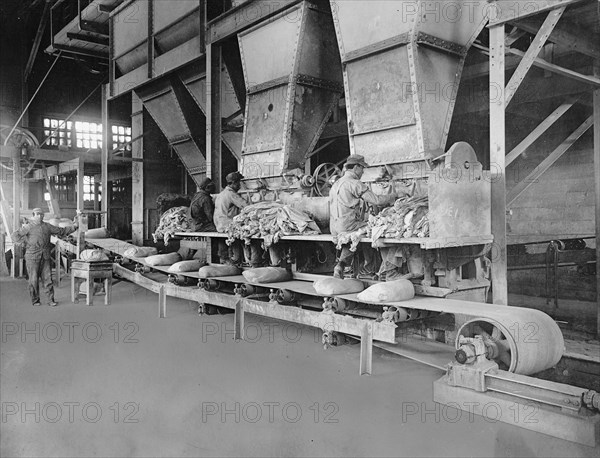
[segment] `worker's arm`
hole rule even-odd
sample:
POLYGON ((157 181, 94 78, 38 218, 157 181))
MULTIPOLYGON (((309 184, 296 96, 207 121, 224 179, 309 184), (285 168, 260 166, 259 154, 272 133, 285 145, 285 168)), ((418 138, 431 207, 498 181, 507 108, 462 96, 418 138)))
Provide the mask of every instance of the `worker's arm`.
POLYGON ((247 206, 248 206, 248 202, 238 194, 236 193, 232 193, 231 196, 231 200, 233 204, 241 210, 247 206))
POLYGON ((31 227, 29 223, 26 223, 19 229, 11 233, 11 238, 14 243, 22 243, 26 241, 26 238, 29 233, 31 227))
POLYGON ((214 205, 212 201, 212 197, 211 199, 209 195, 209 199, 206 199, 203 206, 203 210, 205 214, 207 219, 212 222, 213 221, 214 211, 214 205))
POLYGON ((50 232, 52 235, 56 235, 60 237, 65 237, 70 234, 76 231, 78 227, 78 223, 76 221, 74 225, 75 226, 65 227, 63 228, 51 225, 50 226, 50 232))

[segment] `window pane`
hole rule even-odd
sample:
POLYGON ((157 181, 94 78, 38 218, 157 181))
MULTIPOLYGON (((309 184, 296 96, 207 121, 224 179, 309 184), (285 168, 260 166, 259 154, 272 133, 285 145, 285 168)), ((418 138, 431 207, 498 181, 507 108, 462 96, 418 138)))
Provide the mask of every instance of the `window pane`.
POLYGON ((131 127, 126 127, 126 133, 127 135, 131 135, 131 127))
POLYGON ((50 127, 50 120, 48 118, 44 118, 43 123, 44 127, 50 127))
POLYGON ((119 133, 120 135, 124 135, 125 131, 124 127, 123 126, 119 126, 119 133))
POLYGON ((58 123, 57 124, 57 120, 53 119, 51 121, 51 126, 52 128, 56 128, 58 123))
POLYGON ((67 121, 67 124, 66 125, 68 130, 71 130, 72 128, 72 123, 71 121, 67 121))

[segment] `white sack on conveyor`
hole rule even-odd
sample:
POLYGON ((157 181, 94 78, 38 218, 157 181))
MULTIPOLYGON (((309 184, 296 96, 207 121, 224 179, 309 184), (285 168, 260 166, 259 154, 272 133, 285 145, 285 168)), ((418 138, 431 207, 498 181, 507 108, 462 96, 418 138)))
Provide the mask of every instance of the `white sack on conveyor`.
POLYGON ((327 277, 322 279, 316 280, 313 284, 315 291, 319 294, 325 296, 356 293, 360 292, 364 290, 364 285, 362 281, 357 279, 347 279, 331 278, 327 277))
POLYGON ((164 266, 168 265, 169 266, 173 264, 181 261, 181 256, 175 252, 176 253, 161 254, 149 256, 145 258, 146 264, 150 266, 164 266))
POLYGON ((235 266, 223 265, 214 265, 210 266, 206 266, 202 267, 198 270, 199 278, 206 278, 219 277, 240 275, 241 271, 242 270, 235 266))
POLYGON ((276 267, 265 267, 261 268, 257 268, 246 270, 242 274, 250 283, 273 283, 291 280, 292 276, 291 273, 284 268, 276 267))
POLYGON ((190 272, 197 271, 206 264, 206 262, 198 259, 193 259, 195 260, 190 260, 177 262, 169 267, 168 271, 174 273, 190 272))
POLYGON ((124 252, 123 256, 130 258, 131 257, 136 257, 140 258, 155 255, 158 253, 157 249, 154 247, 130 247, 124 252))
POLYGON ((52 218, 46 221, 46 222, 54 226, 56 226, 58 227, 60 223, 60 219, 56 218, 52 218))
POLYGON ((106 228, 102 227, 101 228, 91 229, 87 230, 85 233, 85 238, 92 239, 100 239, 107 238, 108 234, 107 233, 106 228))
POLYGON ((413 298, 415 294, 414 285, 409 280, 403 279, 379 283, 371 286, 356 296, 362 302, 376 303, 383 302, 392 302, 408 300, 413 298))
POLYGON ((107 255, 100 249, 88 249, 82 251, 79 256, 79 259, 83 261, 89 262, 108 261, 109 259, 107 255))

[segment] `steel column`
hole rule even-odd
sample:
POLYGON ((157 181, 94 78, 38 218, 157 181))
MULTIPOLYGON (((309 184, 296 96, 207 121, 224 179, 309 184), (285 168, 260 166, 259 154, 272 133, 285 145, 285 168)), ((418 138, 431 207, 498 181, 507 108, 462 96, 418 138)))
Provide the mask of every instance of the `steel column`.
MULTIPOLYGON (((600 89, 596 89, 593 94, 593 104, 594 110, 593 114, 594 124, 594 157, 595 193, 596 247, 596 284, 597 306, 600 307, 600 89)), ((596 60, 594 67, 594 75, 600 78, 600 60, 596 60)), ((600 308, 599 308, 597 318, 597 335, 600 335, 600 308)))
POLYGON ((221 137, 221 71, 222 61, 221 48, 219 45, 209 44, 206 49, 206 88, 207 92, 206 97, 206 111, 211 114, 207 116, 206 141, 207 150, 206 157, 207 162, 206 167, 207 176, 211 178, 218 190, 220 190, 222 183, 221 172, 222 162, 221 137))
POLYGON ((108 227, 109 223, 108 206, 108 169, 109 141, 111 137, 109 133, 108 98, 109 84, 103 84, 101 91, 101 107, 102 129, 102 141, 101 164, 101 193, 102 197, 101 202, 101 227, 108 227))
POLYGON ((491 195, 491 226, 494 239, 494 248, 492 252, 492 266, 491 273, 492 281, 493 303, 506 305, 508 301, 507 282, 506 231, 506 204, 505 149, 505 62, 504 25, 490 27, 490 161, 491 195))
MULTIPOLYGON (((132 243, 136 245, 142 246, 144 241, 144 171, 143 162, 133 161, 132 167, 132 243)), ((143 133, 143 105, 141 100, 135 91, 132 91, 132 138, 139 138, 139 141, 132 143, 132 158, 143 159, 144 154, 143 152, 144 142, 142 137, 143 133)))
MULTIPOLYGON (((20 160, 18 157, 13 159, 13 216, 13 225, 12 230, 15 231, 21 227, 20 220, 20 210, 21 204, 20 200, 21 192, 21 184, 22 180, 21 173, 20 160)), ((21 261, 20 250, 16 250, 13 240, 13 248, 12 250, 13 254, 11 268, 11 274, 13 278, 17 278, 21 276, 21 261)))

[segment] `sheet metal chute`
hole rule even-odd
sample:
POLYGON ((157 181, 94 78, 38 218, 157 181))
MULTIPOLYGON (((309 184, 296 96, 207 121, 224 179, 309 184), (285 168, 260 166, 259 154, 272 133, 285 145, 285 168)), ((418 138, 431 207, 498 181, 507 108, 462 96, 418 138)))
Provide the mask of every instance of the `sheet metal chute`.
POLYGON ((305 1, 266 21, 238 35, 247 94, 242 152, 241 169, 247 180, 245 185, 251 188, 266 185, 270 188, 288 187, 289 183, 282 174, 299 168, 302 174, 307 157, 312 151, 333 109, 342 94, 342 72, 331 13, 310 2, 305 1))
POLYGON ((342 60, 351 153, 364 156, 370 165, 383 165, 427 158, 428 152, 443 150, 447 139, 459 81, 467 51, 487 21, 486 2, 458 1, 454 2, 401 0, 348 1, 342 2, 331 0, 332 10, 342 60))
MULTIPOLYGON (((195 182, 199 183, 206 175, 206 162, 205 158, 206 148, 205 130, 206 126, 206 77, 205 66, 203 62, 199 62, 182 69, 176 74, 158 79, 136 91, 142 100, 146 108, 179 156, 186 169, 195 182)), ((222 107, 224 118, 230 117, 241 111, 234 92, 225 66, 222 71, 223 90, 222 107)), ((227 148, 235 157, 239 158, 241 145, 241 132, 223 132, 223 142, 227 148)))

